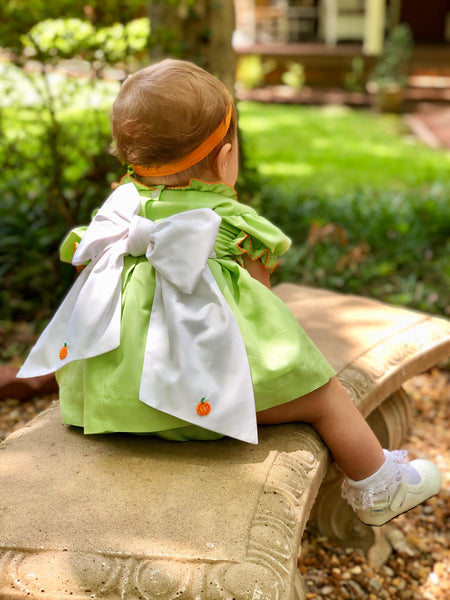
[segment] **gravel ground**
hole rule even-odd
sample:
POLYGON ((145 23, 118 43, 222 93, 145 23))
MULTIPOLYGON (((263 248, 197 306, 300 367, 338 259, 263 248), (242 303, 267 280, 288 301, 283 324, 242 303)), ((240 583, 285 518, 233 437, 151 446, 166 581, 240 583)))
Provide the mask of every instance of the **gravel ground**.
MULTIPOLYGON (((390 600, 450 600, 450 553, 449 534, 450 512, 450 470, 448 405, 450 400, 450 371, 435 369, 431 372, 412 378, 405 387, 413 400, 413 420, 410 434, 404 446, 409 450, 412 458, 429 457, 436 461, 444 476, 444 485, 439 495, 426 503, 399 517, 389 527, 393 551, 386 563, 380 567, 371 566, 362 550, 343 549, 326 538, 317 538, 307 531, 304 536, 300 564, 300 569, 306 584, 308 600, 390 600)), ((53 395, 24 401, 10 399, 0 401, 0 441, 10 432, 21 427, 38 413, 52 404, 58 397, 53 395)))
POLYGON ((408 449, 411 458, 432 458, 443 472, 444 483, 439 495, 422 505, 395 519, 389 527, 391 542, 394 547, 392 554, 383 566, 375 567, 368 563, 363 551, 342 548, 325 538, 317 538, 306 531, 301 557, 300 569, 306 583, 308 600, 357 600, 361 599, 378 600, 450 600, 450 471, 449 434, 450 372, 435 369, 429 373, 418 376, 410 380, 405 387, 412 398, 413 415, 410 433, 403 447, 408 449))

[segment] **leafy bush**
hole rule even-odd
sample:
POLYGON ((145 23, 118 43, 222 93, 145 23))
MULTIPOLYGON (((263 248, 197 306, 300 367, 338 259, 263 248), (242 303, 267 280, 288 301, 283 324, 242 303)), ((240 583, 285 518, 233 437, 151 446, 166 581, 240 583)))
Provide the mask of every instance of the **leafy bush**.
POLYGON ((439 314, 450 314, 449 298, 450 280, 450 186, 447 175, 450 162, 449 154, 426 148, 411 139, 398 117, 345 110, 239 103, 240 121, 248 163, 256 171, 250 183, 255 191, 257 206, 261 213, 281 227, 293 239, 293 248, 283 257, 273 281, 289 280, 345 292, 361 294, 439 314))
POLYGON ((251 90, 260 86, 264 83, 265 76, 275 68, 276 62, 271 59, 262 60, 260 56, 256 55, 240 56, 237 62, 236 77, 237 86, 247 90, 251 90))
POLYGON ((2 281, 0 319, 32 318, 37 315, 47 316, 53 311, 66 291, 72 275, 72 269, 58 262, 58 245, 68 229, 78 224, 88 222, 92 211, 104 198, 109 186, 124 170, 109 153, 110 135, 108 112, 120 85, 119 81, 105 80, 104 75, 113 66, 122 78, 147 51, 149 35, 148 19, 138 19, 127 24, 96 28, 91 23, 72 18, 49 21, 35 25, 22 39, 22 52, 10 63, 0 64, 0 166, 2 173, 0 184, 0 274, 2 281), (76 70, 76 76, 67 75, 68 68, 76 70))
POLYGON ((92 24, 97 28, 113 25, 118 22, 126 23, 132 20, 146 15, 146 0, 127 0, 127 2, 117 2, 117 0, 72 0, 58 0, 58 2, 48 2, 48 0, 15 0, 0 3, 0 48, 10 48, 19 55, 22 50, 21 36, 38 23, 47 20, 57 20, 62 14, 67 18, 81 19, 92 24))
MULTIPOLYGON (((1 318, 28 317, 39 307, 44 313, 55 307, 72 274, 57 261, 58 245, 67 229, 88 219, 92 208, 97 205, 120 166, 108 153, 109 127, 105 106, 80 107, 80 82, 71 80, 67 86, 61 81, 51 81, 54 102, 46 105, 12 106, 2 109, 0 165, 2 170, 0 185, 0 272, 2 276, 2 305, 1 318), (57 103, 58 110, 51 112, 57 103)), ((31 77, 26 80, 31 86, 27 89, 37 97, 42 80, 31 77)), ((97 98, 101 97, 97 85, 91 84, 92 93, 97 92, 97 98)))
POLYGON ((382 52, 369 79, 372 82, 376 82, 379 87, 384 87, 395 83, 406 87, 408 80, 408 75, 413 45, 413 36, 410 27, 405 23, 401 23, 392 29, 388 36, 382 52))
POLYGON ((286 85, 297 91, 301 89, 305 82, 305 75, 303 66, 299 63, 295 62, 291 62, 287 65, 287 69, 281 76, 282 82, 286 85))
POLYGON ((103 67, 120 63, 127 62, 130 56, 136 56, 147 51, 150 32, 150 24, 147 18, 135 19, 126 24, 116 23, 110 26, 96 29, 90 22, 75 18, 48 19, 33 26, 28 33, 21 38, 26 56, 35 58, 42 63, 59 62, 65 58, 82 57, 91 64, 101 64, 103 67))
POLYGON ((305 284, 374 297, 389 302, 441 314, 450 314, 448 293, 450 277, 450 207, 448 201, 450 185, 437 184, 428 188, 405 194, 390 191, 360 193, 330 200, 315 196, 281 195, 279 188, 266 188, 261 207, 263 213, 280 226, 293 239, 293 248, 283 259, 274 281, 292 280, 305 284))

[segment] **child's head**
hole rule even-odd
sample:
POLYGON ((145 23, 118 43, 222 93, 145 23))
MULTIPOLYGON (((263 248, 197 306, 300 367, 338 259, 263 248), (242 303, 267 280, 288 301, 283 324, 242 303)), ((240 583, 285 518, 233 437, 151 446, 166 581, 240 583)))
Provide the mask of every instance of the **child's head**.
POLYGON ((226 179, 223 172, 225 159, 229 160, 234 152, 233 160, 237 163, 237 145, 236 138, 237 120, 236 113, 231 97, 222 83, 204 70, 190 62, 168 59, 137 72, 126 79, 113 106, 111 121, 116 154, 120 160, 133 166, 135 173, 149 182, 175 184, 187 183, 193 177, 209 180, 226 179))

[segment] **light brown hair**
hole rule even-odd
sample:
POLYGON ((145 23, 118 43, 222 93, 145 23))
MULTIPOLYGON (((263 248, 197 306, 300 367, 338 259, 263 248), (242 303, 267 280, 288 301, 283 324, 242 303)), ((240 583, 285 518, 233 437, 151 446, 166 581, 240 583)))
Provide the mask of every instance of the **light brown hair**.
MULTIPOLYGON (((173 59, 167 59, 161 62, 141 70, 126 79, 114 103, 111 118, 115 154, 124 163, 151 167, 160 166, 182 158, 197 148, 218 126, 223 120, 232 101, 228 92, 221 82, 206 71, 192 63, 173 59)), ((236 110, 233 106, 230 126, 224 138, 206 158, 186 171, 186 175, 194 177, 203 170, 209 168, 215 155, 223 144, 234 141, 237 125, 236 110)))

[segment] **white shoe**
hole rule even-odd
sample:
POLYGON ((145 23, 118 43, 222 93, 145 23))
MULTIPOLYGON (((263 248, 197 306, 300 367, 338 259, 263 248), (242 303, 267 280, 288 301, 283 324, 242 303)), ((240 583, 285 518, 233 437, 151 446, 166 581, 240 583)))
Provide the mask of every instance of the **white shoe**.
POLYGON ((373 505, 363 509, 355 509, 356 514, 363 523, 374 526, 380 526, 388 522, 397 516, 415 507, 438 493, 442 483, 442 477, 440 471, 431 461, 419 459, 410 462, 409 466, 413 468, 420 476, 420 481, 415 484, 409 484, 404 470, 400 470, 396 481, 389 486, 389 489, 383 497, 374 498, 373 505))

